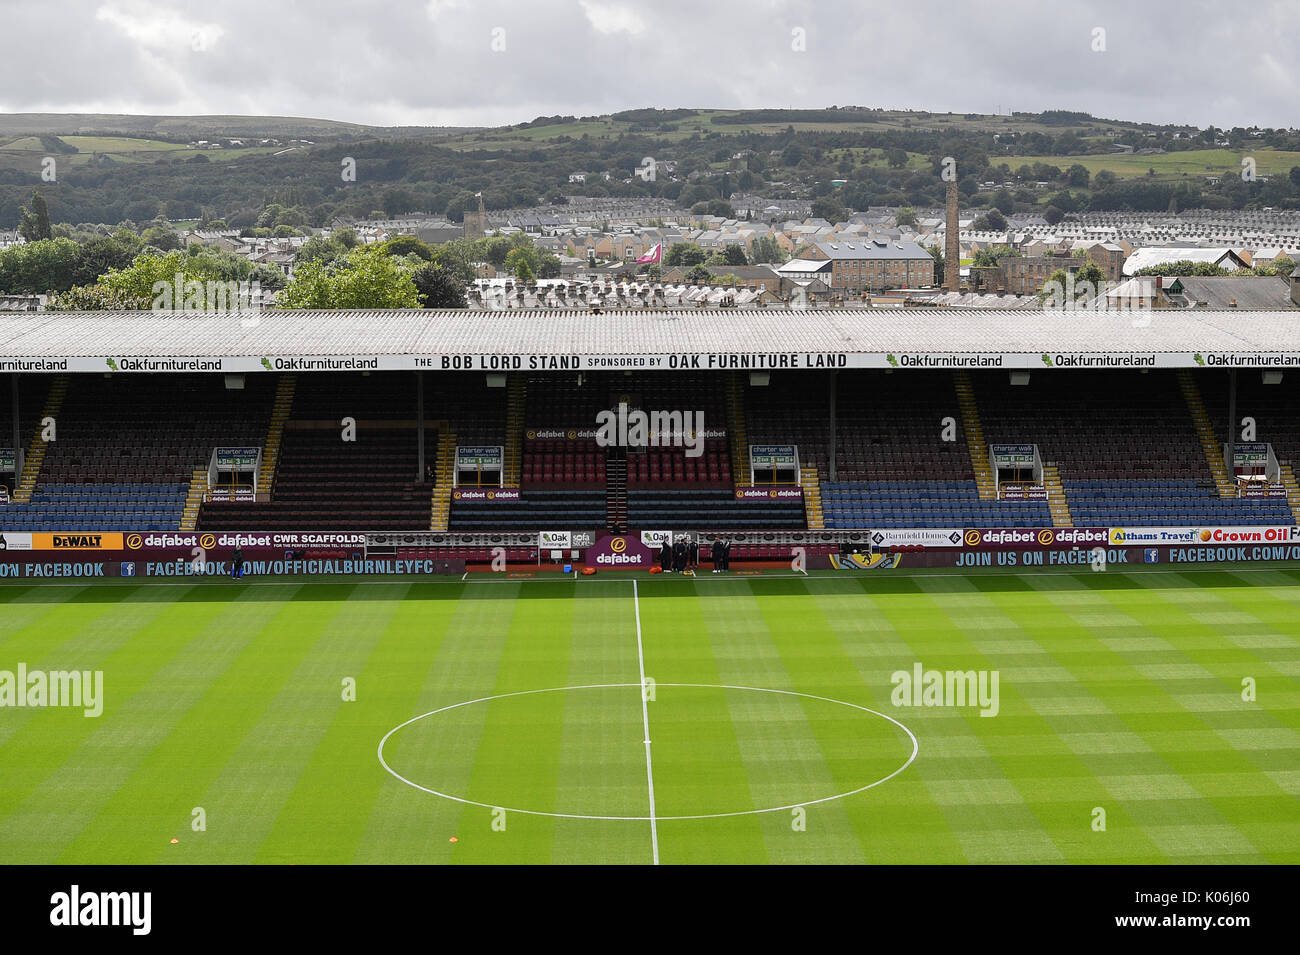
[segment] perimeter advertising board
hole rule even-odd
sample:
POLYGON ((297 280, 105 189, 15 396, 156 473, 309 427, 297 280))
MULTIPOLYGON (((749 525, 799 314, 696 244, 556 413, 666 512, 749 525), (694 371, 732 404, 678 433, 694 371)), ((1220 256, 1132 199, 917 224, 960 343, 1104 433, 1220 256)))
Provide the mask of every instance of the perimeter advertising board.
POLYGON ((229 576, 236 547, 245 560, 245 576, 282 575, 408 575, 464 573, 463 561, 430 558, 414 560, 386 556, 366 557, 365 535, 346 533, 278 532, 117 532, 73 531, 48 533, 0 531, 0 577, 19 578, 170 577, 229 576))
POLYGON ((1090 547, 1107 544, 1109 540, 1109 528, 970 528, 964 532, 965 547, 981 549, 1054 549, 1064 547, 1090 547))
POLYGON ((797 486, 761 487, 741 487, 735 490, 735 500, 750 502, 760 500, 802 500, 803 494, 802 488, 797 486))
POLYGON ((479 489, 465 488, 459 488, 452 491, 452 500, 463 501, 516 501, 521 500, 521 493, 519 488, 483 488, 479 489))
POLYGON ((958 528, 944 529, 890 529, 873 531, 870 538, 874 547, 884 549, 919 546, 927 548, 961 548, 964 543, 963 530, 958 528))
POLYGON ((656 555, 638 536, 630 534, 605 536, 598 540, 593 547, 587 549, 584 558, 586 566, 598 569, 647 569, 656 563, 656 555))

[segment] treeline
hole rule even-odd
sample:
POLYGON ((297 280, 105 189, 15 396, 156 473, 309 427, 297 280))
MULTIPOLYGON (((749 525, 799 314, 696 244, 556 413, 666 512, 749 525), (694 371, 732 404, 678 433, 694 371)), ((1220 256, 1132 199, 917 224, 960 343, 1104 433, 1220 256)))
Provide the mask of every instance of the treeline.
MULTIPOLYGON (((560 136, 510 144, 454 149, 440 139, 384 139, 328 144, 280 156, 259 155, 213 162, 206 153, 162 156, 151 162, 121 163, 102 155, 94 165, 60 164, 58 182, 42 183, 39 169, 0 169, 0 228, 13 228, 34 186, 45 192, 53 222, 108 223, 221 219, 231 228, 269 227, 258 220, 271 203, 296 210, 293 228, 322 227, 337 217, 368 219, 418 212, 444 215, 458 223, 481 195, 488 210, 534 206, 540 201, 562 203, 570 195, 664 198, 687 208, 741 191, 777 198, 823 198, 835 193, 838 204, 853 210, 875 205, 931 206, 942 203, 944 183, 938 174, 944 157, 956 158, 966 203, 991 207, 996 196, 979 184, 1028 176, 1075 192, 1057 206, 1163 211, 1173 203, 1179 208, 1297 207, 1300 185, 1294 176, 1274 176, 1270 182, 1245 183, 1229 169, 1217 186, 1193 176, 1175 184, 1155 176, 1104 182, 1102 173, 1091 183, 1086 169, 1069 159, 1109 149, 1074 130, 993 133, 990 129, 849 128, 848 124, 870 114, 863 109, 750 111, 727 114, 745 121, 831 115, 844 119, 847 126, 818 132, 710 132, 672 141, 638 129, 607 138, 560 136), (647 182, 635 174, 646 156, 677 161, 676 173, 647 182), (1019 157, 1060 156, 1060 162, 1025 164, 1019 157), (568 184, 570 172, 587 172, 586 184, 568 184), (348 165, 355 165, 355 181, 343 178, 348 165)), ((1247 130, 1205 131, 1200 148, 1221 138, 1247 138, 1254 147, 1285 144, 1289 132, 1257 137, 1247 130)), ((1024 187, 1013 194, 1014 212, 1044 207, 1043 194, 1024 187)), ((632 121, 661 120, 682 111, 636 111, 620 114, 632 121)))
POLYGON ((710 122, 717 125, 738 125, 756 123, 877 123, 883 110, 858 107, 831 107, 823 109, 763 109, 749 110, 733 113, 722 113, 712 116, 710 122))

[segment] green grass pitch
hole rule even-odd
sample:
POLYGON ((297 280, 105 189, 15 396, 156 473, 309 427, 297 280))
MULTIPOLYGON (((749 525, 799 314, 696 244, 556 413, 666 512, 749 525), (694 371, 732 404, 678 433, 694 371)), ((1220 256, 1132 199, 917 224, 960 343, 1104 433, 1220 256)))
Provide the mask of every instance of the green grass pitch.
POLYGON ((612 574, 584 580, 270 581, 0 587, 0 670, 102 670, 105 711, 94 719, 73 708, 0 708, 0 859, 21 863, 652 863, 873 863, 1300 863, 1300 570, 1250 568, 1176 572, 1020 575, 928 573, 663 579, 612 574), (998 672, 1000 701, 994 718, 973 707, 894 706, 892 673, 924 669, 998 672))

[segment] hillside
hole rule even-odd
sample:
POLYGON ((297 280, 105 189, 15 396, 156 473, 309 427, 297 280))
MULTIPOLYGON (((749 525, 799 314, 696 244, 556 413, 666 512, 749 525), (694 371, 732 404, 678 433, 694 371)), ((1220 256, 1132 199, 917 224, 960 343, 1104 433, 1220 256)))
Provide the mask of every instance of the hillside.
POLYGON ((110 134, 157 139, 231 137, 329 140, 419 135, 434 136, 459 130, 452 127, 379 127, 312 118, 223 115, 184 116, 106 114, 0 113, 0 139, 46 134, 67 135, 110 134))
POLYGON ((289 218, 317 226, 336 216, 368 217, 423 211, 459 219, 480 191, 488 210, 524 207, 577 195, 668 198, 682 208, 727 209, 726 198, 737 192, 820 202, 824 216, 872 205, 936 206, 944 199, 940 168, 945 156, 956 158, 964 206, 1025 213, 1069 212, 1089 208, 1148 210, 1300 206, 1300 131, 1156 126, 1059 111, 1008 115, 955 114, 834 107, 796 110, 641 109, 594 117, 552 116, 506 127, 474 129, 364 126, 316 119, 222 116, 183 117, 37 114, 0 114, 0 229, 14 226, 34 187, 45 193, 54 221, 96 223, 224 219, 231 227, 250 227, 269 203, 298 210, 289 218), (652 179, 639 173, 647 156, 667 165, 652 179), (57 182, 40 178, 47 155, 59 164, 57 182), (1242 181, 1242 158, 1254 161, 1255 180, 1242 181), (354 180, 339 175, 351 161, 357 167, 354 180))

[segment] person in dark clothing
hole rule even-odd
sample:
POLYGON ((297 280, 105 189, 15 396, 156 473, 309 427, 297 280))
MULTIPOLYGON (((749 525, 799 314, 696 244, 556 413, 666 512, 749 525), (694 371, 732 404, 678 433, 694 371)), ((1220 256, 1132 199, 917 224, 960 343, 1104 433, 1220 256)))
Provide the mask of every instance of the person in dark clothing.
POLYGON ((730 572, 731 541, 727 540, 722 541, 723 551, 723 570, 730 572))
POLYGON ((699 563, 699 543, 692 538, 688 540, 688 565, 693 569, 698 569, 699 563))
POLYGON ((713 567, 713 573, 718 573, 722 569, 723 557, 723 551, 721 539, 715 538, 712 543, 711 550, 711 556, 713 567))
POLYGON ((233 561, 232 576, 236 579, 242 578, 244 560, 241 549, 237 546, 234 551, 232 557, 233 561))
POLYGON ((674 562, 674 571, 681 572, 686 569, 686 558, 687 554, 685 542, 679 539, 673 546, 674 562))
POLYGON ((669 542, 665 540, 661 548, 660 555, 660 560, 661 568, 664 573, 672 573, 673 550, 669 542))

